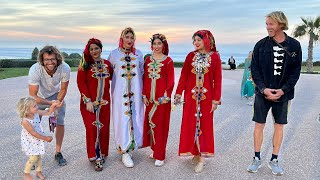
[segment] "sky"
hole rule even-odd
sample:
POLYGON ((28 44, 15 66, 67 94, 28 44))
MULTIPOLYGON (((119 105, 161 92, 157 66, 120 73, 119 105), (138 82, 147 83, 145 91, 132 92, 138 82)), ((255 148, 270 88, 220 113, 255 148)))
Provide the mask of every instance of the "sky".
MULTIPOLYGON (((320 15, 320 0, 301 0, 297 1, 287 0, 220 0, 187 0, 183 1, 167 0, 160 1, 150 0, 118 0, 114 1, 106 0, 85 0, 57 0, 53 1, 37 0, 25 2, 25 0, 0 0, 0 47, 42 47, 49 44, 62 48, 84 48, 89 38, 94 37, 102 40, 105 50, 111 50, 117 47, 120 34, 125 27, 132 27, 136 33, 136 48, 148 52, 150 48, 150 37, 155 33, 165 34, 169 43, 170 51, 181 52, 188 52, 194 49, 191 38, 194 32, 201 29, 209 29, 215 37, 218 50, 232 53, 241 52, 250 52, 256 42, 267 35, 265 27, 265 15, 273 11, 280 10, 285 13, 289 21, 289 29, 286 34, 291 35, 294 27, 302 22, 300 17, 315 17, 320 15)), ((307 38, 299 39, 302 45, 303 51, 307 51, 307 38)), ((320 45, 317 45, 314 53, 320 53, 320 45)))

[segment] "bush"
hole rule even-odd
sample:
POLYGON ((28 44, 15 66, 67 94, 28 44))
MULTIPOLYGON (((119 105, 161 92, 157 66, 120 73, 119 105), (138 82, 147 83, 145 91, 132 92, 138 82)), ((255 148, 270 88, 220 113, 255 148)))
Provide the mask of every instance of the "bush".
POLYGON ((66 59, 70 56, 65 52, 61 52, 61 53, 64 58, 65 59, 66 59))
POLYGON ((80 59, 66 59, 65 62, 71 67, 78 67, 80 59))
POLYGON ((174 62, 174 67, 183 67, 184 62, 174 62))
MULTIPOLYGON (((313 66, 320 66, 320 61, 313 61, 313 66)), ((302 66, 307 66, 307 61, 303 61, 302 64, 302 66)))
POLYGON ((313 66, 320 66, 320 61, 315 61, 314 63, 313 61, 313 66))
POLYGON ((245 63, 240 63, 238 66, 238 68, 244 68, 245 67, 245 63))
POLYGON ((78 53, 71 53, 68 58, 71 59, 79 59, 80 60, 81 59, 81 55, 78 53))
POLYGON ((19 67, 28 67, 28 68, 32 66, 34 63, 35 65, 35 61, 33 60, 13 60, 15 59, 11 60, 7 59, 5 60, 0 60, 0 68, 4 68, 19 67))

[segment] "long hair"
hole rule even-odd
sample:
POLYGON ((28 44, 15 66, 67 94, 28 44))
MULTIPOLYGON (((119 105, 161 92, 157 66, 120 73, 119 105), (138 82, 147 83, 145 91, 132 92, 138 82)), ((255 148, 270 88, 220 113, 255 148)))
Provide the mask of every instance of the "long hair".
POLYGON ((128 33, 132 33, 133 35, 134 40, 131 50, 131 51, 134 55, 136 51, 135 46, 135 44, 136 36, 133 29, 130 27, 128 27, 124 29, 121 33, 119 40, 119 48, 124 48, 123 45, 123 38, 125 38, 125 37, 128 33))
POLYGON ((26 117, 29 112, 30 108, 32 104, 36 103, 36 100, 32 97, 24 97, 26 98, 21 98, 18 102, 16 108, 20 118, 22 118, 26 117))
POLYGON ((92 38, 90 39, 89 39, 87 44, 86 45, 82 55, 82 59, 80 60, 79 67, 80 70, 86 70, 90 65, 94 63, 94 60, 90 54, 90 45, 92 44, 96 44, 99 48, 100 46, 101 52, 103 46, 100 40, 98 39, 92 38))
POLYGON ((154 34, 152 37, 150 42, 151 42, 151 50, 153 50, 153 47, 152 46, 155 39, 159 39, 163 44, 163 46, 162 53, 166 55, 170 54, 169 53, 169 49, 168 44, 166 37, 162 34, 156 33, 158 34, 154 34))
POLYGON ((64 60, 62 55, 61 53, 56 47, 47 45, 48 46, 43 47, 40 51, 38 55, 38 61, 43 67, 44 65, 43 54, 46 53, 50 55, 53 54, 55 54, 57 62, 57 66, 59 66, 62 62, 64 60))
POLYGON ((282 25, 282 30, 288 30, 288 22, 287 18, 283 12, 281 11, 276 11, 272 12, 265 16, 268 17, 277 22, 281 25, 282 25))

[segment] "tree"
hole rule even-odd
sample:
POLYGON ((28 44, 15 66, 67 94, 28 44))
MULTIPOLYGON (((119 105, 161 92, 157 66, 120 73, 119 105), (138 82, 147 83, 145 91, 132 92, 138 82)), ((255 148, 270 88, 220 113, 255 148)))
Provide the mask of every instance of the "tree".
POLYGON ((295 37, 302 38, 306 36, 308 36, 309 37, 308 50, 307 69, 307 72, 311 72, 312 71, 313 63, 313 54, 314 42, 315 44, 318 40, 319 42, 320 28, 320 16, 319 16, 314 19, 309 17, 307 18, 300 17, 303 23, 298 25, 294 28, 293 35, 295 37))
POLYGON ((69 55, 69 59, 81 59, 81 55, 78 53, 72 53, 69 55))
POLYGON ((61 52, 61 53, 64 58, 64 59, 68 59, 69 55, 65 52, 61 52))
POLYGON ((37 58, 39 51, 37 47, 36 46, 32 52, 31 59, 33 60, 37 60, 37 58))

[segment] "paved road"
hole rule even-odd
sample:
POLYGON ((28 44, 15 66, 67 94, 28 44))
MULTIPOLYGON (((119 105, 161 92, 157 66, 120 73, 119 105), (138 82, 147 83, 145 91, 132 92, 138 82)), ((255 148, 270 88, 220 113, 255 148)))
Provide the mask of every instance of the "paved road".
MULTIPOLYGON (((194 174, 190 158, 177 157, 181 119, 181 107, 176 108, 172 115, 168 144, 166 164, 162 167, 155 167, 152 160, 148 158, 150 148, 140 149, 132 155, 136 166, 130 169, 124 167, 115 149, 113 138, 113 130, 111 124, 111 135, 109 156, 102 172, 95 172, 92 165, 86 160, 85 141, 85 130, 79 110, 79 93, 76 86, 76 73, 72 73, 70 87, 66 99, 67 104, 66 125, 66 132, 63 147, 63 153, 68 161, 68 166, 58 167, 53 159, 54 151, 54 141, 46 147, 47 152, 43 157, 43 170, 48 179, 154 179, 309 179, 320 179, 320 123, 315 119, 320 112, 320 75, 302 75, 297 85, 296 97, 292 104, 289 116, 289 123, 286 127, 284 141, 280 156, 282 165, 285 170, 285 175, 278 177, 272 175, 266 164, 272 153, 272 121, 269 116, 265 132, 265 139, 262 152, 263 166, 258 173, 253 174, 245 172, 253 156, 252 147, 253 141, 252 134, 254 125, 251 119, 253 107, 246 105, 247 101, 240 98, 240 84, 243 71, 239 70, 232 71, 226 70, 223 74, 223 105, 218 108, 215 115, 215 140, 216 153, 214 158, 208 159, 203 174, 194 174)), ((15 105, 19 98, 27 95, 27 77, 22 77, 0 80, 0 113, 1 117, 0 126, 0 167, 0 179, 21 179, 23 170, 27 157, 21 152, 20 143, 20 128, 18 116, 15 112, 15 105)), ((176 83, 181 69, 176 69, 176 83)), ((48 132, 46 121, 43 125, 48 132)))

